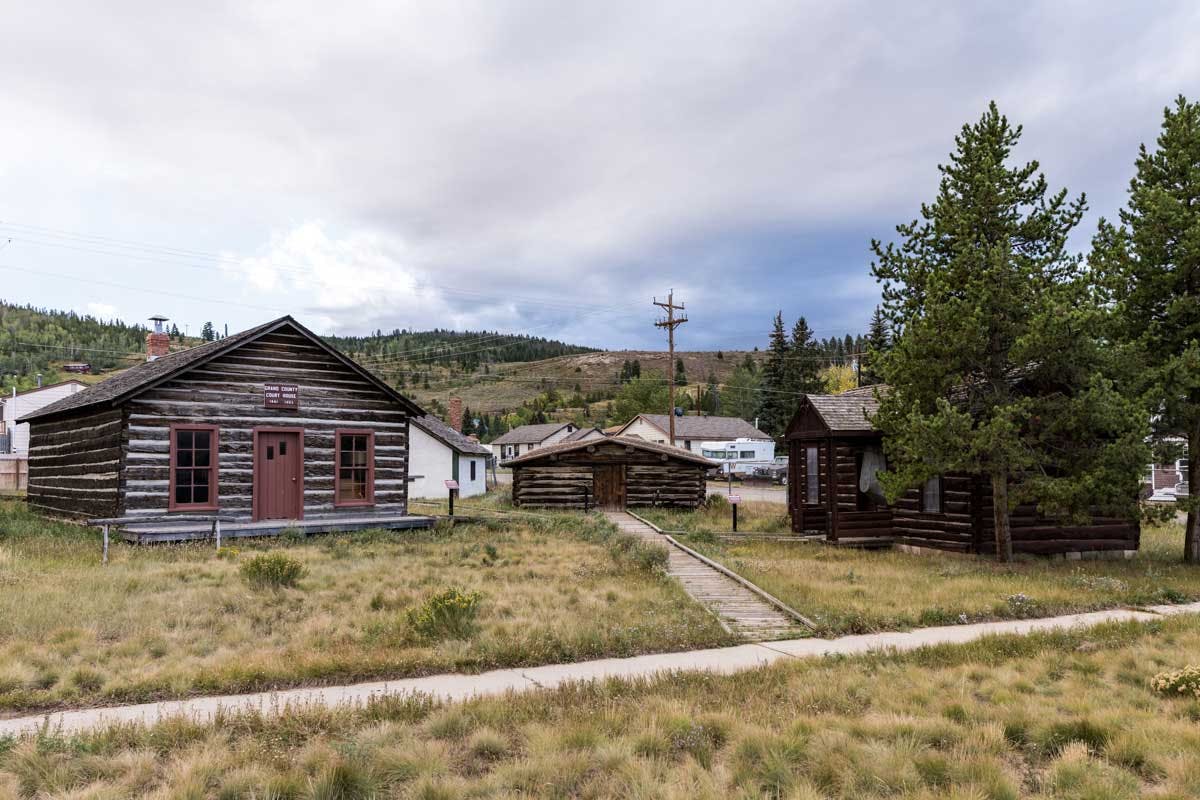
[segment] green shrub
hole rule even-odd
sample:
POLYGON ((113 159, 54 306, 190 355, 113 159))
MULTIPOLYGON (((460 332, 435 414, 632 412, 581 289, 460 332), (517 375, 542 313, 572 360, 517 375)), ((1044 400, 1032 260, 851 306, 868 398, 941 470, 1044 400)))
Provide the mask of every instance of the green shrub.
POLYGON ((300 562, 282 553, 273 552, 256 555, 241 564, 240 571, 245 580, 253 586, 275 588, 294 587, 307 571, 300 562))
POLYGON ((1165 695, 1189 697, 1200 699, 1200 666, 1190 665, 1182 669, 1159 673, 1151 680, 1151 686, 1154 691, 1165 695))
POLYGON ((478 592, 466 592, 458 588, 450 588, 427 598, 421 606, 407 611, 407 619, 410 627, 419 637, 430 640, 453 639, 468 639, 476 632, 476 622, 481 596, 478 592))

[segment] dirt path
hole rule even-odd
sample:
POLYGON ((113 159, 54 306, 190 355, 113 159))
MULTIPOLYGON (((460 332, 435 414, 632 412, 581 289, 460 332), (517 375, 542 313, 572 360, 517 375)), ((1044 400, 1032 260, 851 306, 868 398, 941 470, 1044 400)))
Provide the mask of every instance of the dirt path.
POLYGON ((1165 615, 1200 612, 1200 602, 1175 606, 1157 606, 1142 610, 1121 609, 1034 620, 1011 621, 920 629, 908 632, 861 635, 830 640, 811 638, 749 644, 724 648, 495 671, 474 675, 450 674, 420 678, 333 687, 305 688, 268 693, 198 698, 188 700, 57 712, 45 715, 0 719, 0 737, 30 735, 43 729, 68 735, 120 724, 152 724, 168 718, 186 717, 201 723, 212 720, 217 713, 260 712, 268 714, 287 707, 359 705, 384 695, 424 694, 450 703, 477 697, 552 688, 566 683, 614 678, 627 679, 650 678, 679 671, 707 671, 716 674, 731 674, 787 659, 860 654, 881 650, 907 651, 930 645, 964 643, 997 634, 1024 634, 1055 629, 1086 627, 1119 621, 1150 621, 1165 615))
POLYGON ((659 531, 629 513, 617 511, 606 511, 605 516, 623 532, 651 542, 667 546, 669 560, 667 570, 670 575, 678 579, 688 594, 715 613, 727 629, 750 641, 762 641, 800 635, 805 630, 795 618, 767 600, 760 594, 691 553, 671 544, 659 531))

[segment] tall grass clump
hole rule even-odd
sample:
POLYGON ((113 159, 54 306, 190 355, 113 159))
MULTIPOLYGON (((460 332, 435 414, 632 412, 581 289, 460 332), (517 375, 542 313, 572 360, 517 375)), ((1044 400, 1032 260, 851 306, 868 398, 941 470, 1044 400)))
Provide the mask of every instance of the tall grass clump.
POLYGON ((447 639, 467 640, 471 638, 477 630, 477 617, 481 600, 481 593, 464 591, 455 587, 430 596, 417 608, 407 611, 407 620, 412 631, 420 638, 432 641, 447 639))
POLYGON ((298 561, 280 552, 273 552, 255 555, 241 564, 240 571, 244 579, 252 586, 259 588, 274 588, 295 587, 306 574, 306 568, 298 561))

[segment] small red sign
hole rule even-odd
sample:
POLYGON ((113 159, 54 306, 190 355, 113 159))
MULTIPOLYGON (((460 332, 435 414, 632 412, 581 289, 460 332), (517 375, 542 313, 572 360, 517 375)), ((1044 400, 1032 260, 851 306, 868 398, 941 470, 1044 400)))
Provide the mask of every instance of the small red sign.
POLYGON ((444 483, 447 489, 454 490, 459 489, 458 481, 454 480, 445 480, 444 483))
POLYGON ((264 407, 269 408, 276 408, 293 409, 298 408, 298 386, 289 384, 268 383, 264 385, 264 407))
POLYGON ((732 495, 732 494, 727 497, 729 503, 735 505, 741 502, 741 495, 732 495))

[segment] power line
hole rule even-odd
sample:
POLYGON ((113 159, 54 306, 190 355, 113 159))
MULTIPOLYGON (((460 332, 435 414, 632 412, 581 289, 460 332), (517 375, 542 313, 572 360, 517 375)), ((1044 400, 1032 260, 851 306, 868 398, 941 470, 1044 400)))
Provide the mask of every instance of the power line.
POLYGON ((668 361, 669 405, 668 413, 669 421, 669 438, 670 444, 675 445, 675 400, 674 367, 675 358, 674 349, 674 341, 675 329, 688 321, 686 317, 675 317, 674 312, 684 310, 684 304, 675 305, 673 301, 673 289, 670 289, 666 303, 659 302, 655 297, 652 304, 666 310, 666 317, 658 320, 654 323, 656 327, 665 328, 668 333, 669 357, 668 361))

